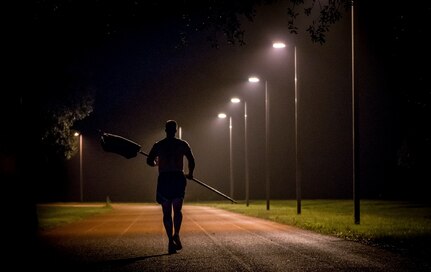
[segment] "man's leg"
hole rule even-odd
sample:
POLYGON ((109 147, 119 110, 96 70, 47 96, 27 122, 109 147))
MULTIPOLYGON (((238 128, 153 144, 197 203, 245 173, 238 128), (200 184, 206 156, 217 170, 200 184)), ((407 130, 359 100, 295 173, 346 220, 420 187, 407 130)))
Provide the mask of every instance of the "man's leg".
POLYGON ((172 201, 172 202, 174 214, 174 220, 173 218, 174 226, 174 233, 173 238, 176 245, 177 250, 178 250, 182 249, 182 245, 179 236, 181 226, 183 217, 182 212, 183 199, 181 198, 177 198, 172 201))
POLYGON ((169 242, 168 248, 169 254, 175 253, 176 252, 174 243, 173 242, 173 231, 172 210, 172 201, 169 200, 162 203, 163 218, 163 222, 165 229, 169 242))

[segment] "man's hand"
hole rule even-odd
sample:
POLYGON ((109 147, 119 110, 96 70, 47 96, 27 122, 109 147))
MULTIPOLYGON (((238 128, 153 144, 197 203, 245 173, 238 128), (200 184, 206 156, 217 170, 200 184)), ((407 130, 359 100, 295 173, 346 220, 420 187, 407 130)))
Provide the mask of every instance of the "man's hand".
POLYGON ((153 160, 151 160, 148 156, 147 160, 147 164, 152 167, 158 166, 158 157, 157 157, 153 160))
POLYGON ((186 178, 192 180, 193 178, 193 173, 189 173, 185 175, 186 178))
POLYGON ((156 166, 157 165, 156 161, 152 160, 147 160, 147 164, 152 167, 156 166))

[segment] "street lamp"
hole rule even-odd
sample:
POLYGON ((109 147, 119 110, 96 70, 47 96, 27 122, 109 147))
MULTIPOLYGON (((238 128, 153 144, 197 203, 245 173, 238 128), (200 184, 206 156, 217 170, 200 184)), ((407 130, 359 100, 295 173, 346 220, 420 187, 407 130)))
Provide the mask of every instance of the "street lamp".
MULTIPOLYGON (((270 208, 270 182, 269 161, 269 98, 268 93, 267 80, 265 80, 265 173, 266 195, 266 209, 269 210, 270 208)), ((248 81, 252 83, 257 83, 261 80, 257 77, 253 76, 254 77, 249 77, 248 81)))
POLYGON ((351 57, 352 55, 351 67, 352 81, 351 79, 352 103, 352 162, 353 160, 352 167, 353 191, 354 207, 354 224, 360 224, 360 198, 359 175, 357 170, 359 167, 359 161, 357 157, 359 156, 357 151, 358 145, 358 122, 356 122, 357 115, 356 110, 358 106, 355 97, 355 50, 354 43, 355 45, 354 26, 355 21, 354 10, 354 1, 352 0, 351 5, 351 57))
MULTIPOLYGON (((232 133, 232 118, 230 115, 229 120, 229 162, 230 182, 230 197, 233 198, 234 186, 233 167, 233 152, 232 133)), ((224 113, 219 113, 218 116, 218 118, 223 119, 227 118, 227 115, 224 113)))
MULTIPOLYGON (((245 155, 244 153, 245 159, 245 190, 246 206, 249 206, 249 187, 250 189, 249 182, 249 169, 248 154, 248 150, 247 129, 247 104, 245 100, 244 101, 244 149, 245 155)), ((231 99, 231 102, 235 104, 240 102, 242 101, 238 98, 235 97, 231 99)))
POLYGON ((74 135, 76 137, 80 136, 79 137, 79 161, 80 185, 80 201, 83 202, 83 153, 83 143, 82 134, 78 132, 75 132, 74 135))
MULTIPOLYGON (((298 135, 298 100, 297 77, 297 50, 295 45, 294 47, 294 103, 295 135, 295 180, 296 186, 297 208, 297 214, 301 214, 301 170, 300 163, 298 155, 299 154, 298 147, 298 140, 299 142, 298 135)), ((273 43, 273 48, 277 49, 281 49, 286 47, 285 43, 279 42, 273 43)))

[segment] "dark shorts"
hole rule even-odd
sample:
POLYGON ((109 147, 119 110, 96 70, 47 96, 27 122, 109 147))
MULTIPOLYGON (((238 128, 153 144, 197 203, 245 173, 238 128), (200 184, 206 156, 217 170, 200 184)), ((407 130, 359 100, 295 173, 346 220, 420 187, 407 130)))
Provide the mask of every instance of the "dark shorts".
POLYGON ((157 186, 157 190, 156 199, 157 203, 161 204, 166 201, 175 199, 176 198, 184 198, 186 185, 186 180, 185 176, 183 172, 163 172, 159 173, 157 186))

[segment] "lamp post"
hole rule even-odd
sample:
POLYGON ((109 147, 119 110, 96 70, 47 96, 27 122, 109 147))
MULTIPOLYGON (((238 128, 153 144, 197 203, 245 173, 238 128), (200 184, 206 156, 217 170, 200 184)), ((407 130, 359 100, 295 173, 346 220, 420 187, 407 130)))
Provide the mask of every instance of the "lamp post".
POLYGON ((355 43, 354 34, 354 24, 355 20, 354 13, 354 1, 352 0, 351 5, 351 55, 352 57, 351 66, 352 82, 351 80, 352 100, 352 162, 353 160, 352 167, 353 191, 354 207, 354 224, 360 224, 360 196, 359 175, 357 170, 359 166, 358 154, 357 149, 359 139, 358 139, 357 135, 358 131, 356 119, 357 118, 356 109, 358 106, 355 97, 355 52, 354 41, 355 43))
MULTIPOLYGON (((267 80, 265 80, 265 172, 266 204, 266 209, 269 210, 270 208, 270 182, 269 161, 269 102, 268 87, 267 80)), ((257 83, 261 80, 257 77, 252 76, 254 77, 249 77, 249 82, 253 83, 257 83)))
MULTIPOLYGON (((245 192, 246 206, 249 206, 249 187, 250 189, 249 182, 249 166, 248 155, 248 151, 247 122, 247 104, 245 100, 244 101, 244 142, 245 170, 245 192)), ((230 99, 232 103, 240 103, 241 101, 240 99, 235 97, 235 98, 230 99)))
POLYGON ((80 189, 80 201, 83 202, 83 153, 83 144, 82 133, 76 132, 75 132, 74 136, 77 137, 79 136, 79 171, 80 189))
MULTIPOLYGON (((233 150, 232 131, 232 118, 230 115, 229 120, 229 163, 230 183, 230 197, 233 198, 234 188, 233 166, 233 150)), ((224 119, 228 116, 224 113, 219 113, 217 118, 224 119)))
MULTIPOLYGON (((298 99, 297 76, 297 49, 294 45, 294 111, 294 115, 295 125, 294 123, 295 131, 295 181, 296 187, 297 209, 297 214, 301 214, 301 169, 299 157, 299 153, 298 144, 299 140, 298 135, 298 99)), ((285 43, 279 42, 273 43, 273 48, 277 49, 281 49, 286 47, 285 43)))

